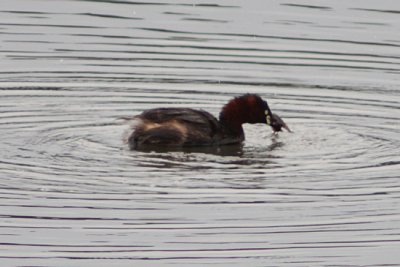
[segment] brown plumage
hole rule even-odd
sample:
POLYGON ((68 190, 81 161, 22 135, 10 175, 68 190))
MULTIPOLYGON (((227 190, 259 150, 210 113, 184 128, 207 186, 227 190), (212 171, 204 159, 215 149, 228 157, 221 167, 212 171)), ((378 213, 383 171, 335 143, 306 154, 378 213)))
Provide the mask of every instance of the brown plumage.
POLYGON ((278 115, 272 113, 268 106, 267 102, 257 95, 253 94, 247 94, 236 98, 229 101, 222 109, 219 116, 219 120, 206 111, 187 108, 160 108, 147 110, 133 118, 135 122, 133 130, 128 136, 126 141, 131 149, 138 149, 149 146, 166 147, 215 146, 240 143, 244 140, 243 123, 265 123, 271 126, 275 132, 281 131, 282 127, 289 131, 291 131, 278 115))

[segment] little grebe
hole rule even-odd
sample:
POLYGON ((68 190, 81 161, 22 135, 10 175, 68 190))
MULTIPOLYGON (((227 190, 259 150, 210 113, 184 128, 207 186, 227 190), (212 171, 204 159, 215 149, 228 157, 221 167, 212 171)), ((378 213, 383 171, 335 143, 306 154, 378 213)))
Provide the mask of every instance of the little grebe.
POLYGON ((219 120, 206 111, 187 108, 161 108, 146 110, 141 114, 133 117, 136 123, 133 127, 133 132, 128 135, 126 141, 131 149, 138 149, 149 146, 172 146, 177 147, 200 146, 209 146, 235 144, 242 142, 244 139, 243 123, 264 123, 271 126, 274 132, 279 132, 283 128, 290 132, 290 129, 278 115, 272 113, 266 101, 262 100, 260 96, 253 94, 247 94, 230 100, 222 109, 219 115, 219 120))

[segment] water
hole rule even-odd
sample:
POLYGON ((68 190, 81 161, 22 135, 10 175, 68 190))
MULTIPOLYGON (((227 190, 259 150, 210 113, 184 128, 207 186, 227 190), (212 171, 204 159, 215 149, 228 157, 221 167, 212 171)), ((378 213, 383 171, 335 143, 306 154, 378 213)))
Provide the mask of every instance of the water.
POLYGON ((0 149, 0 258, 3 266, 400 266, 400 182, 399 178, 400 116, 400 37, 400 4, 394 1, 156 1, 87 1, 2 0, 0 23, 0 149), (137 114, 146 109, 157 107, 191 107, 204 109, 216 115, 229 98, 248 92, 260 94, 294 131, 273 136, 266 125, 249 125, 245 127, 246 141, 241 148, 197 151, 147 152, 129 151, 121 140, 126 127, 117 118, 137 114))

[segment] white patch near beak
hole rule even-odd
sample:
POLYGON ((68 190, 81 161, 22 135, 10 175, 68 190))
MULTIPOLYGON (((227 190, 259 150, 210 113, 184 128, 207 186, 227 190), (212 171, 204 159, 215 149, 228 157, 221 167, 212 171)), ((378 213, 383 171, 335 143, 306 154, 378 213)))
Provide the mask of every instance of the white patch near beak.
POLYGON ((266 110, 265 109, 266 121, 267 125, 271 125, 271 117, 268 111, 266 110))

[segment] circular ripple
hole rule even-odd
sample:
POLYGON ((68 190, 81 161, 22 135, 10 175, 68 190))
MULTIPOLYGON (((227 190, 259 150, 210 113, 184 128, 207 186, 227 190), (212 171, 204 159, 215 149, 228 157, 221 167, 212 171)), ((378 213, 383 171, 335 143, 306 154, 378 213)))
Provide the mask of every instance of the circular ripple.
MULTIPOLYGON (((218 236, 212 243, 219 247, 220 238, 225 235, 242 240, 244 235, 249 244, 258 244, 259 235, 271 237, 275 231, 291 239, 294 232, 304 232, 317 238, 331 231, 340 233, 347 238, 347 230, 370 234, 370 224, 389 234, 394 232, 382 222, 393 214, 398 190, 397 181, 399 157, 396 153, 399 143, 398 129, 399 121, 392 113, 399 105, 390 99, 370 100, 370 95, 332 97, 342 93, 329 89, 302 88, 301 94, 291 87, 249 87, 250 91, 261 94, 269 103, 272 109, 283 117, 294 133, 273 134, 267 125, 245 125, 246 139, 243 145, 235 148, 203 149, 192 151, 129 151, 122 141, 122 135, 129 126, 120 122, 118 118, 137 114, 146 109, 162 106, 203 108, 217 115, 222 105, 232 97, 242 93, 234 86, 219 87, 220 92, 187 90, 179 86, 163 91, 160 85, 152 88, 145 84, 137 88, 118 88, 106 86, 99 88, 72 86, 53 90, 54 95, 46 90, 34 89, 28 101, 23 93, 28 88, 22 88, 20 94, 11 89, 2 91, 13 102, 24 102, 23 108, 4 108, 0 120, 5 156, 0 163, 5 177, 1 180, 0 195, 8 201, 3 207, 10 209, 1 216, 7 220, 24 222, 17 230, 25 234, 12 242, 26 246, 25 235, 31 235, 32 227, 43 236, 51 230, 59 236, 68 231, 68 239, 48 243, 75 256, 75 250, 82 248, 81 235, 74 232, 74 225, 84 230, 93 242, 101 242, 106 234, 109 245, 99 247, 87 244, 82 245, 94 251, 103 250, 119 258, 121 250, 115 251, 116 246, 126 246, 132 254, 132 243, 121 244, 120 236, 127 234, 134 237, 147 236, 154 231, 168 237, 175 244, 178 237, 171 233, 184 231, 193 238, 204 236, 218 236)), ((210 246, 200 238, 193 251, 210 246)), ((134 243, 143 251, 159 239, 153 242, 134 243)), ((35 248, 44 247, 43 240, 33 242, 35 248)), ((175 256, 182 252, 182 246, 176 245, 177 251, 170 251, 175 256)), ((14 229, 12 225, 6 227, 10 232, 14 229)), ((358 242, 358 237, 352 236, 351 240, 358 242)))
POLYGON ((300 1, 290 4, 279 1, 236 1, 234 6, 211 2, 193 4, 179 1, 68 1, 24 1, 23 7, 14 1, 3 0, 1 48, 3 68, 0 72, 0 173, 1 263, 5 266, 31 266, 82 265, 82 259, 94 265, 119 266, 125 265, 148 266, 152 259, 159 265, 192 266, 266 266, 285 266, 289 263, 300 262, 307 266, 335 265, 342 266, 390 266, 398 264, 399 202, 399 65, 399 22, 394 1, 330 2, 320 6, 300 1), (285 119, 294 132, 273 136, 266 125, 250 125, 246 127, 247 140, 242 147, 234 149, 159 152, 129 151, 122 142, 122 134, 128 126, 119 124, 117 118, 137 114, 146 109, 163 106, 202 108, 216 115, 230 97, 249 92, 258 93, 268 100, 271 108, 285 119))

